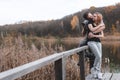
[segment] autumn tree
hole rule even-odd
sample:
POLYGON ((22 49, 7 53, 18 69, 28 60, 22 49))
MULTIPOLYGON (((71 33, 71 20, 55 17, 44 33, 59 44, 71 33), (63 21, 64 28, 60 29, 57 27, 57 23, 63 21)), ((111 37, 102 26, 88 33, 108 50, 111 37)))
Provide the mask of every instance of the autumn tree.
POLYGON ((111 31, 114 36, 115 34, 117 31, 117 30, 114 24, 112 24, 111 31))

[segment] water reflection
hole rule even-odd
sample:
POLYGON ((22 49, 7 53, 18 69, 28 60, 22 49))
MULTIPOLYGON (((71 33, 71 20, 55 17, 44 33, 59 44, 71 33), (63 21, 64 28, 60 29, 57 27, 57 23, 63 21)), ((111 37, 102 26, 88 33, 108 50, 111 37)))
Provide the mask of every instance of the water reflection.
POLYGON ((109 64, 110 68, 110 72, 120 72, 120 41, 112 42, 114 41, 108 42, 110 41, 106 42, 103 42, 103 49, 102 47, 103 51, 103 59, 108 58, 110 59, 110 63, 109 64))
POLYGON ((109 44, 106 42, 104 42, 103 45, 103 57, 109 57, 112 63, 113 62, 116 64, 120 64, 120 42, 109 43, 109 44))

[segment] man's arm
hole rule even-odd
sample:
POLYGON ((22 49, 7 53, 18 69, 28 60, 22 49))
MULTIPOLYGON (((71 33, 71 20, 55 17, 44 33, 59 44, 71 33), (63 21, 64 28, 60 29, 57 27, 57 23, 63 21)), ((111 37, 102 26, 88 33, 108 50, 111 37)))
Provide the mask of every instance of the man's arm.
POLYGON ((95 27, 92 26, 92 24, 88 24, 88 29, 89 27, 90 31, 94 32, 95 31, 99 28, 100 28, 100 25, 99 25, 95 27))
POLYGON ((88 22, 88 20, 84 20, 82 23, 82 36, 86 36, 86 29, 88 22))
POLYGON ((104 30, 105 29, 105 25, 102 26, 98 28, 98 29, 93 32, 94 33, 98 33, 104 30))
POLYGON ((85 31, 83 27, 82 30, 82 36, 85 36, 85 33, 84 35, 85 31))
POLYGON ((91 31, 89 34, 90 39, 91 38, 96 37, 100 38, 104 37, 104 35, 103 31, 100 32, 102 33, 98 35, 94 35, 91 31))
POLYGON ((104 35, 103 31, 100 32, 102 33, 98 35, 94 35, 93 37, 97 37, 100 38, 104 37, 104 35))

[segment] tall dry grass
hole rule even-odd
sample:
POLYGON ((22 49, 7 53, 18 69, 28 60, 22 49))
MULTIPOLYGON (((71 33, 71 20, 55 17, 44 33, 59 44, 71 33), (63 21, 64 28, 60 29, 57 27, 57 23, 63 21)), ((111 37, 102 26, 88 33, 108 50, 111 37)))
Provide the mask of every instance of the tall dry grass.
MULTIPOLYGON (((41 58, 55 53, 56 52, 60 52, 65 50, 63 46, 61 45, 56 45, 53 47, 51 42, 50 44, 50 42, 46 44, 44 40, 42 39, 36 39, 24 37, 23 36, 15 37, 7 36, 9 37, 2 37, 0 40, 0 72, 8 70, 21 65, 28 63, 32 61, 34 61, 41 58)), ((53 63, 49 65, 48 65, 37 70, 22 77, 16 80, 55 80, 54 75, 55 75, 54 68, 54 63, 53 63)), ((68 58, 67 57, 66 70, 67 74, 66 75, 66 80, 79 80, 79 67, 77 65, 77 56, 75 55, 76 56, 72 56, 68 58)))

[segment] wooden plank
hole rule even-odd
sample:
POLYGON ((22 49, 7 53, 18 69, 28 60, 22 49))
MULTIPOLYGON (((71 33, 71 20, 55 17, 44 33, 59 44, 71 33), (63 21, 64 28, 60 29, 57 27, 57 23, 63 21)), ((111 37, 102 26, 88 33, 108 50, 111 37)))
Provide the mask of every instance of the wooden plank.
POLYGON ((13 80, 27 74, 36 70, 39 69, 39 68, 49 64, 57 60, 58 60, 63 57, 68 56, 69 56, 78 52, 82 51, 89 48, 87 47, 89 46, 84 46, 82 47, 76 48, 71 50, 59 53, 51 55, 41 59, 31 62, 21 66, 17 67, 13 69, 11 69, 7 71, 1 72, 0 75, 0 80, 13 80))
MULTIPOLYGON (((103 79, 101 80, 120 80, 120 73, 104 73, 103 75, 103 79)), ((86 78, 86 80, 98 80, 96 79, 92 79, 92 75, 90 73, 86 78)))
POLYGON ((62 60, 62 80, 66 80, 66 57, 63 57, 62 60))
POLYGON ((113 74, 111 73, 105 73, 103 76, 103 80, 110 80, 113 74))
POLYGON ((86 76, 85 80, 92 80, 92 75, 90 74, 86 76))
POLYGON ((88 46, 84 46, 82 47, 81 47, 69 50, 61 53, 62 54, 65 56, 69 56, 74 54, 85 50, 88 49, 88 46))
MULTIPOLYGON (((92 76, 92 74, 90 74, 86 76, 85 80, 97 80, 99 79, 94 79, 92 76)), ((105 74, 103 73, 102 73, 103 75, 105 74)), ((103 78, 102 80, 104 80, 103 78)))
POLYGON ((62 59, 58 59, 60 60, 55 61, 55 80, 62 80, 62 59))
POLYGON ((120 73, 113 73, 113 75, 111 79, 112 80, 120 80, 120 73))
MULTIPOLYGON (((103 79, 101 80, 111 80, 111 78, 113 74, 111 73, 102 73, 103 79)), ((86 76, 86 80, 99 80, 97 79, 93 79, 91 74, 90 74, 86 76)))
POLYGON ((84 58, 85 56, 85 52, 83 50, 80 55, 79 53, 79 57, 80 67, 80 76, 81 80, 85 80, 85 62, 84 64, 85 60, 84 58))

